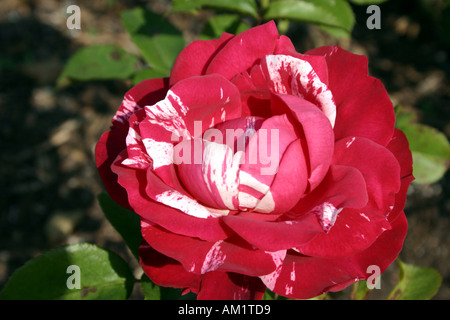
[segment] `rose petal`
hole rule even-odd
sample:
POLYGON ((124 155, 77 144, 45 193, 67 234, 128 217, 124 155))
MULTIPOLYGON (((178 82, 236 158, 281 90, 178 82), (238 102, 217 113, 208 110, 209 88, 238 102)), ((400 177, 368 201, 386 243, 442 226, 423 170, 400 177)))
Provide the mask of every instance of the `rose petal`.
MULTIPOLYGON (((296 129, 285 115, 274 116, 264 121, 258 131, 249 140, 243 161, 240 167, 239 178, 239 199, 240 207, 244 209, 252 209, 256 207, 261 199, 268 193, 279 168, 280 162, 286 150, 292 142, 297 140, 299 135, 296 129)), ((302 148, 297 146, 295 150, 297 156, 303 156, 302 148)), ((270 206, 264 209, 264 212, 268 212, 273 211, 273 206, 266 202, 270 206)), ((290 158, 292 157, 293 147, 290 153, 290 158)), ((289 166, 288 159, 285 164, 289 166)), ((304 174, 302 170, 298 175, 304 174)), ((259 208, 262 209, 262 203, 259 208)), ((272 196, 269 193, 268 197, 272 196)))
POLYGON ((397 160, 390 151, 368 139, 360 137, 350 137, 337 141, 335 145, 335 152, 333 158, 333 163, 353 167, 357 169, 361 172, 365 179, 369 198, 368 206, 377 210, 381 215, 386 216, 394 202, 394 198, 400 187, 400 168, 397 160))
POLYGON ((222 240, 228 237, 228 231, 222 225, 218 219, 213 218, 207 219, 199 218, 185 214, 177 209, 156 202, 150 199, 146 193, 145 188, 147 185, 147 173, 142 170, 137 170, 120 164, 126 157, 126 151, 124 151, 116 160, 111 167, 114 173, 118 175, 118 183, 127 190, 128 200, 132 209, 142 217, 151 222, 157 224, 166 229, 172 232, 198 238, 209 241, 215 241, 222 240))
POLYGON ((195 293, 199 291, 201 279, 201 276, 193 273, 187 272, 179 262, 164 255, 155 250, 144 241, 142 241, 139 250, 140 264, 142 267, 144 272, 150 279, 154 283, 159 286, 187 289, 186 288, 195 293))
POLYGON ((162 99, 165 95, 169 87, 169 79, 165 78, 159 78, 155 79, 149 79, 141 81, 130 89, 125 95, 121 105, 112 119, 113 125, 127 124, 129 118, 134 112, 148 104, 153 104, 162 99))
POLYGON ((225 78, 230 79, 237 74, 245 71, 254 65, 259 59, 268 54, 272 54, 276 48, 279 36, 275 23, 271 21, 262 25, 252 28, 241 33, 232 38, 214 57, 208 67, 206 73, 209 74, 217 73, 223 75, 225 78))
POLYGON ((339 211, 345 208, 362 208, 366 206, 368 199, 364 177, 357 169, 351 167, 338 165, 331 165, 327 175, 319 186, 309 194, 301 200, 298 203, 290 212, 297 214, 306 214, 313 211, 319 218, 326 232, 334 225, 330 223, 331 218, 326 222, 326 213, 322 210, 317 211, 320 208, 326 209, 331 207, 335 210, 339 211))
POLYGON ((158 125, 170 132, 177 132, 180 137, 187 138, 195 136, 199 136, 208 128, 212 127, 217 123, 236 118, 241 115, 241 106, 239 93, 236 87, 219 74, 193 77, 177 82, 168 92, 165 99, 153 105, 149 105, 145 107, 147 119, 146 120, 158 125))
POLYGON ((335 130, 336 140, 351 136, 356 136, 365 137, 378 143, 384 146, 389 142, 392 137, 395 119, 394 110, 388 95, 381 81, 372 77, 368 76, 367 57, 353 54, 336 46, 324 47, 305 52, 309 55, 320 55, 325 57, 328 67, 328 73, 329 82, 328 86, 332 92, 337 108, 337 113, 335 130))
MULTIPOLYGON (((320 58, 318 63, 315 58, 301 55, 297 55, 297 57, 293 57, 289 55, 281 55, 268 55, 263 58, 261 62, 261 67, 265 74, 265 78, 269 80, 268 86, 275 94, 287 94, 302 98, 315 104, 325 115, 329 120, 333 128, 335 124, 336 114, 336 107, 332 93, 327 86, 321 79, 311 65, 308 60, 313 61, 321 66, 318 70, 324 70, 326 64, 320 58)), ((326 72, 322 71, 323 75, 326 72)), ((321 76, 326 78, 326 75, 321 76)))
POLYGON ((308 299, 319 295, 328 291, 338 291, 351 284, 359 280, 366 279, 372 274, 367 271, 369 266, 375 265, 380 268, 381 273, 395 260, 402 247, 403 242, 406 235, 407 223, 404 215, 401 215, 393 221, 392 230, 384 232, 371 247, 361 253, 342 258, 330 258, 310 257, 299 254, 293 251, 289 251, 280 268, 269 289, 279 294, 290 298, 303 299, 308 299))
POLYGON ((293 218, 285 218, 279 221, 271 221, 257 220, 251 215, 229 215, 222 218, 223 222, 241 237, 254 246, 263 250, 270 251, 275 251, 284 250, 299 246, 311 240, 320 233, 323 233, 323 230, 315 215, 305 215, 293 218))
POLYGON ((232 150, 228 145, 219 143, 211 142, 197 138, 190 140, 184 141, 176 146, 175 159, 177 162, 178 173, 181 180, 186 188, 194 198, 211 207, 222 209, 227 209, 236 210, 238 207, 239 166, 243 152, 234 155, 232 150), (185 161, 177 160, 179 152, 178 149, 182 149, 183 153, 191 153, 191 157, 185 161), (199 154, 199 159, 195 162, 195 153, 199 154))
POLYGON ((193 42, 183 49, 177 57, 171 72, 170 79, 170 86, 181 80, 191 77, 205 74, 206 69, 211 61, 214 57, 230 39, 235 36, 224 32, 219 39, 207 40, 198 40, 193 42))
POLYGON ((130 208, 125 191, 117 182, 117 175, 111 171, 111 165, 119 153, 126 148, 125 139, 128 132, 128 118, 137 110, 147 103, 154 103, 164 97, 168 89, 168 83, 167 79, 151 79, 140 82, 126 93, 124 99, 115 116, 112 123, 111 131, 104 133, 95 147, 95 155, 96 163, 100 176, 109 195, 119 204, 126 208, 130 208))
POLYGON ((257 204, 254 211, 263 212, 274 214, 286 213, 296 205, 306 189, 308 178, 308 171, 302 145, 300 140, 296 140, 290 144, 284 153, 277 172, 273 181, 270 186, 270 190, 257 204))
POLYGON ((259 278, 255 277, 251 277, 240 274, 215 271, 217 272, 209 272, 204 276, 201 287, 197 297, 198 300, 258 300, 262 299, 266 288, 259 278))
POLYGON ((401 186, 399 191, 395 197, 395 203, 391 211, 388 216, 389 221, 395 219, 397 215, 401 213, 404 207, 406 200, 407 191, 410 184, 414 179, 413 172, 412 161, 412 157, 408 142, 405 135, 399 130, 395 129, 393 138, 392 139, 387 146, 387 149, 392 152, 399 162, 400 166, 401 186))
POLYGON ((214 271, 222 271, 233 272, 253 276, 258 276, 272 272, 275 268, 275 266, 272 255, 261 250, 251 248, 247 243, 236 237, 214 242, 210 242, 172 233, 143 221, 141 221, 142 236, 152 248, 165 255, 180 262, 188 272, 199 274, 203 274, 214 271))
POLYGON ((328 118, 313 104, 301 98, 289 95, 272 95, 272 110, 273 114, 281 114, 286 113, 291 115, 297 120, 299 125, 298 129, 302 131, 302 137, 305 141, 305 145, 304 149, 309 151, 306 157, 309 170, 309 190, 314 189, 322 180, 326 174, 330 165, 334 147, 334 136, 332 128, 328 118))

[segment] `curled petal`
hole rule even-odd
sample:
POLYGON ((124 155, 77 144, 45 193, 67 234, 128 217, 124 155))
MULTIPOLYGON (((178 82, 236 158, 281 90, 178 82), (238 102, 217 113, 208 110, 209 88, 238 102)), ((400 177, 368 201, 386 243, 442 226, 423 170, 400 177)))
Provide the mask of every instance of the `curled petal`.
POLYGON ((295 57, 288 55, 266 55, 261 63, 261 68, 265 73, 266 79, 269 79, 269 87, 277 94, 287 94, 302 98, 315 104, 325 115, 329 120, 332 127, 334 127, 336 118, 336 107, 332 93, 326 84, 321 81, 321 79, 308 61, 301 56, 295 57))
POLYGON ((125 140, 128 133, 128 120, 132 113, 141 108, 148 103, 154 103, 164 97, 168 89, 168 79, 149 79, 141 82, 127 92, 121 105, 113 118, 111 131, 104 133, 96 145, 95 152, 96 165, 100 176, 109 195, 119 204, 126 208, 131 209, 128 202, 126 192, 117 182, 118 177, 111 169, 111 165, 121 151, 126 150, 126 145, 125 140))
POLYGON ((395 203, 390 212, 388 216, 389 221, 395 219, 397 215, 401 213, 404 207, 406 200, 407 191, 410 184, 414 179, 412 165, 412 157, 411 152, 408 146, 408 142, 405 135, 399 129, 395 129, 393 138, 392 139, 387 146, 387 149, 391 151, 397 159, 400 165, 401 186, 399 191, 395 197, 395 203))
POLYGON ((290 115, 299 124, 298 129, 302 131, 301 139, 303 138, 305 145, 304 149, 308 151, 306 156, 309 172, 309 190, 314 189, 322 180, 326 174, 331 163, 331 160, 334 149, 334 134, 329 120, 315 105, 299 97, 288 95, 272 95, 272 110, 274 114, 281 114, 285 113, 290 115))

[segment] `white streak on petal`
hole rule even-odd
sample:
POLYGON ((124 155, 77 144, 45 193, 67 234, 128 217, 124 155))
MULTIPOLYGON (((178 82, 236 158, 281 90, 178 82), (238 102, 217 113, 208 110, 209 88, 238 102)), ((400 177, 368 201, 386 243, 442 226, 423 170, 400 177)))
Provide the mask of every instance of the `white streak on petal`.
POLYGON ((203 274, 210 271, 214 271, 218 269, 224 262, 226 258, 226 256, 222 250, 221 249, 221 245, 223 241, 224 240, 219 240, 212 246, 206 255, 201 270, 201 274, 203 274))
POLYGON ((369 217, 363 213, 360 213, 361 216, 365 219, 370 222, 371 221, 369 217))
POLYGON ((272 212, 275 208, 275 202, 273 198, 272 194, 269 190, 264 197, 260 200, 254 210, 261 213, 268 213, 272 212))
POLYGON ((320 79, 309 62, 291 56, 283 55, 268 55, 265 57, 270 79, 273 83, 276 92, 282 94, 287 94, 288 91, 287 83, 291 90, 293 95, 303 97, 299 90, 299 84, 308 94, 312 94, 318 101, 323 112, 327 116, 333 128, 334 127, 336 116, 336 106, 331 92, 325 84, 320 79), (286 77, 281 73, 288 70, 291 72, 291 83, 288 84, 286 77))
POLYGON ((244 152, 238 152, 233 155, 233 151, 227 145, 206 141, 204 141, 205 146, 202 166, 203 178, 210 192, 214 194, 216 189, 224 205, 231 210, 238 209, 233 206, 238 195, 238 175, 240 162, 244 152))
POLYGON ((251 209, 255 207, 257 204, 259 200, 259 199, 245 192, 239 192, 238 196, 239 206, 241 208, 247 208, 251 209))
POLYGON ((157 201, 170 207, 175 208, 189 215, 199 218, 206 218, 215 216, 210 212, 203 206, 199 204, 196 200, 192 199, 185 195, 184 195, 177 191, 173 190, 169 190, 160 194, 155 197, 157 201))
POLYGON ((156 141, 150 138, 143 139, 143 143, 146 149, 147 153, 153 161, 153 169, 156 169, 162 166, 169 165, 173 163, 173 146, 171 143, 156 141))
POLYGON ((239 180, 241 185, 245 185, 252 188, 257 191, 264 194, 268 192, 270 188, 269 186, 261 182, 248 173, 244 171, 240 171, 239 174, 239 180))
POLYGON ((311 212, 316 214, 318 217, 322 227, 326 233, 327 233, 330 229, 334 224, 337 218, 337 216, 342 210, 342 208, 338 209, 334 207, 331 203, 325 202, 324 203, 312 209, 311 212))
POLYGON ((123 123, 127 122, 130 117, 136 110, 141 108, 135 103, 135 102, 132 96, 130 95, 126 95, 123 100, 121 106, 120 110, 117 111, 113 118, 113 121, 117 121, 121 123, 123 123))
POLYGON ((181 100, 173 91, 169 90, 164 100, 162 100, 155 104, 150 106, 145 106, 145 110, 147 118, 149 122, 160 126, 170 132, 177 132, 182 133, 185 138, 189 138, 190 136, 186 129, 186 125, 182 117, 187 114, 188 108, 181 101, 181 100), (177 106, 178 108, 180 112, 177 111, 177 106))
POLYGON ((274 271, 273 272, 266 275, 262 276, 259 277, 269 290, 273 290, 275 288, 277 280, 281 272, 283 264, 286 254, 286 250, 279 250, 281 251, 270 252, 266 252, 266 253, 271 255, 274 263, 276 267, 274 271))
POLYGON ((351 139, 346 142, 346 148, 349 148, 354 141, 355 141, 356 137, 352 137, 351 139))
POLYGON ((293 268, 292 272, 291 270, 290 279, 291 281, 295 281, 296 277, 296 275, 295 268, 293 268))
POLYGON ((133 168, 144 169, 148 167, 149 165, 149 160, 141 156, 135 156, 133 157, 124 159, 121 163, 123 165, 128 166, 133 168))
POLYGON ((129 146, 135 144, 137 144, 140 140, 141 142, 141 136, 131 127, 129 127, 127 136, 126 137, 126 145, 129 146))
POLYGON ((286 284, 285 289, 285 295, 287 295, 292 294, 293 290, 293 287, 286 284))

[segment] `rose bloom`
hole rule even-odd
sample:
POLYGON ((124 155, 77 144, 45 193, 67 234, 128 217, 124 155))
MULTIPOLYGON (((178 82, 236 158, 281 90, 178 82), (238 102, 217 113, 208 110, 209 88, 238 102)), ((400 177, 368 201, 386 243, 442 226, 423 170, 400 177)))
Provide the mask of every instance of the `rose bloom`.
POLYGON ((143 240, 139 250, 140 262, 146 275, 157 285, 184 289, 182 293, 195 292, 198 299, 261 299, 266 288, 282 296, 301 299, 311 298, 328 291, 339 291, 357 281, 369 278, 377 267, 382 272, 395 260, 401 249, 407 230, 407 222, 403 210, 408 186, 413 179, 411 155, 405 135, 394 127, 395 118, 393 106, 382 83, 369 75, 366 57, 353 54, 336 46, 316 48, 303 54, 297 52, 289 38, 279 35, 274 21, 235 35, 224 33, 219 39, 193 42, 180 53, 174 64, 170 77, 142 81, 127 92, 121 105, 112 120, 111 130, 103 134, 96 147, 97 167, 108 193, 116 202, 140 215, 143 240))

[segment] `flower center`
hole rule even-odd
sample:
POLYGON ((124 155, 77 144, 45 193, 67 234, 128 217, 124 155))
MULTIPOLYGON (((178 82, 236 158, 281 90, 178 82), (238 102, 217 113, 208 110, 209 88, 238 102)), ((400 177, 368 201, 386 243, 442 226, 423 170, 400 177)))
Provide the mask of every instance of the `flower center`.
MULTIPOLYGON (((212 208, 270 213, 276 209, 277 204, 270 186, 275 182, 280 163, 281 156, 292 142, 298 140, 296 136, 286 137, 284 129, 267 125, 267 120, 259 117, 244 117, 220 123, 215 127, 205 131, 202 137, 184 140, 177 144, 174 149, 174 162, 177 166, 180 179, 189 193, 196 199, 212 208)), ((296 204, 300 195, 298 188, 285 187, 284 194, 291 194, 296 204)), ((288 166, 293 164, 285 162, 288 166)))

